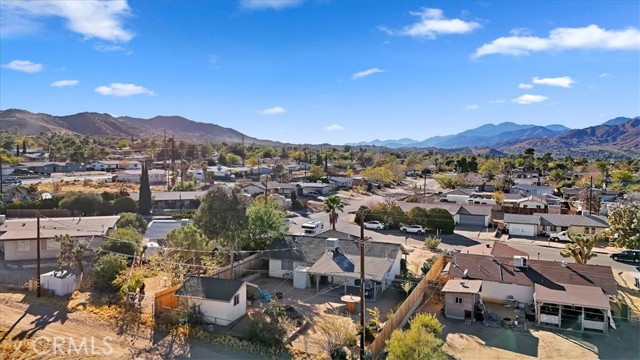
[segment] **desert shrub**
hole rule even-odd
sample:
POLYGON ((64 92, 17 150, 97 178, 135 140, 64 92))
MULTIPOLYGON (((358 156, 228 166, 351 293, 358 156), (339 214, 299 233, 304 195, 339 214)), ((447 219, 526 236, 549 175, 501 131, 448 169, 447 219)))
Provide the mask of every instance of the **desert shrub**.
POLYGON ((430 313, 418 313, 410 320, 410 326, 413 330, 413 328, 421 327, 425 329, 429 332, 436 336, 440 336, 442 333, 443 326, 435 315, 430 313))
POLYGON ((434 250, 438 248, 439 244, 441 243, 441 239, 434 237, 430 236, 425 239, 425 247, 430 250, 434 250))
POLYGON ((103 202, 102 196, 94 193, 78 192, 70 192, 60 201, 59 206, 62 208, 75 211, 88 216, 93 215, 99 210, 103 202))
POLYGON ((113 201, 111 208, 112 213, 116 215, 123 213, 133 213, 137 212, 137 206, 136 202, 132 199, 128 197, 122 197, 113 201))
POLYGON ((127 268, 127 262, 124 257, 113 253, 110 253, 103 256, 99 257, 93 267, 93 276, 96 286, 106 288, 113 288, 117 286, 112 283, 120 273, 127 268))

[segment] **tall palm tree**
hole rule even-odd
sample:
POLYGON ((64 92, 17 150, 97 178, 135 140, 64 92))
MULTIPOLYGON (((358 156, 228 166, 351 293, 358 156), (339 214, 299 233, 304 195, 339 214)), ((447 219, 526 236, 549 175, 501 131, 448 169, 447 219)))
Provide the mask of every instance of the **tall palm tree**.
POLYGON ((325 199, 324 204, 324 211, 330 214, 329 217, 330 224, 331 224, 334 231, 336 230, 336 226, 339 216, 337 210, 342 212, 344 208, 341 197, 334 195, 330 195, 325 199))
POLYGON ((572 242, 566 245, 564 250, 560 252, 561 257, 567 258, 572 257, 579 264, 587 264, 588 260, 589 260, 597 256, 597 254, 592 252, 596 240, 595 236, 574 235, 573 234, 569 235, 572 242))

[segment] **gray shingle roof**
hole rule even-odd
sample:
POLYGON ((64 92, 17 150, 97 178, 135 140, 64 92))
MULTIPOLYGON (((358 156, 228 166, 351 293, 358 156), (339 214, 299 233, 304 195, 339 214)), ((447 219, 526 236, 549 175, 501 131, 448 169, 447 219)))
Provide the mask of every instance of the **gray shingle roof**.
POLYGON ((592 265, 583 265, 569 262, 565 268, 559 261, 528 260, 528 268, 521 269, 513 266, 513 258, 501 257, 496 256, 494 261, 490 256, 460 253, 456 253, 452 258, 452 263, 458 266, 450 266, 449 271, 450 276, 457 278, 463 278, 463 271, 467 270, 467 278, 528 286, 538 284, 550 287, 560 284, 567 284, 600 287, 606 294, 613 295, 617 294, 617 286, 610 266, 592 265))
MULTIPOLYGON (((265 251, 262 256, 264 259, 285 260, 290 260, 305 263, 311 265, 320 259, 327 251, 325 238, 302 236, 288 236, 283 239, 274 241, 267 249, 272 251, 265 251)), ((370 241, 365 244, 365 257, 366 261, 370 258, 395 259, 401 248, 400 244, 370 241)), ((348 257, 351 256, 359 256, 360 252, 359 247, 351 240, 344 239, 339 239, 339 250, 348 257)))
POLYGON ((144 238, 154 241, 161 240, 165 240, 168 233, 175 229, 179 228, 183 226, 181 220, 153 220, 149 225, 144 235, 144 238))
POLYGON ((555 214, 542 214, 540 215, 543 225, 561 226, 570 226, 601 227, 608 227, 607 221, 603 218, 592 215, 591 216, 585 215, 577 215, 555 214))
POLYGON ((510 214, 506 213, 504 216, 504 222, 508 224, 527 224, 540 225, 540 215, 536 215, 510 214))
POLYGON ((220 301, 229 302, 245 282, 238 280, 221 279, 208 277, 198 277, 192 276, 187 279, 176 292, 176 296, 194 297, 220 301))
MULTIPOLYGON (((307 270, 308 273, 313 274, 334 275, 352 278, 360 278, 360 260, 359 255, 344 255, 354 264, 354 271, 346 271, 339 266, 333 259, 333 253, 327 252, 307 270)), ((383 281, 386 274, 392 266, 395 259, 393 258, 365 257, 365 278, 378 281, 383 281)))

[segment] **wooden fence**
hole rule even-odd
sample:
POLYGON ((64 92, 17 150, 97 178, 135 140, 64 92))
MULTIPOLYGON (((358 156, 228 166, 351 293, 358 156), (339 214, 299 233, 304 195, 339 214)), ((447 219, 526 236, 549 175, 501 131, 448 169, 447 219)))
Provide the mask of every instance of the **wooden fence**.
POLYGON ((163 313, 177 306, 180 299, 175 295, 176 290, 181 286, 179 285, 175 285, 173 286, 159 291, 155 293, 154 308, 154 315, 158 315, 163 313))
POLYGON ((390 339, 392 332, 397 329, 403 327, 416 310, 421 303, 428 291, 428 283, 436 280, 439 276, 445 264, 445 256, 440 256, 429 271, 421 281, 417 284, 415 288, 394 314, 385 324, 381 331, 370 345, 369 350, 371 354, 371 359, 379 359, 384 353, 384 349, 386 345, 386 341, 390 339))
POLYGON ((210 277, 225 279, 231 279, 232 277, 231 275, 233 271, 233 280, 234 279, 242 278, 244 273, 250 270, 254 270, 259 269, 266 260, 262 259, 258 253, 253 255, 239 261, 234 262, 233 266, 229 265, 215 271, 210 277))

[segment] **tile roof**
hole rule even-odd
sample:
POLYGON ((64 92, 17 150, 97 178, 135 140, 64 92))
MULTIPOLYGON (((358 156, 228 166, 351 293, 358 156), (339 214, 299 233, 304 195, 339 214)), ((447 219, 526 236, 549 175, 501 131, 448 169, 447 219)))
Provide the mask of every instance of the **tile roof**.
MULTIPOLYGON (((73 237, 85 237, 97 235, 103 235, 110 230, 114 228, 119 216, 94 216, 90 217, 43 218, 40 219, 40 225, 41 229, 40 234, 42 239, 52 238, 56 235, 63 235, 67 234, 73 237)), ((0 241, 31 239, 36 239, 37 219, 30 218, 28 219, 15 219, 7 220, 4 224, 0 225, 0 241)))
POLYGON ((194 297, 220 301, 229 302, 238 291, 244 283, 245 281, 214 278, 208 277, 201 277, 191 276, 181 285, 175 293, 176 296, 194 297))
POLYGON ((588 265, 569 263, 564 267, 562 262, 537 260, 528 259, 528 268, 518 268, 513 265, 513 258, 501 257, 492 257, 484 255, 457 253, 452 257, 449 275, 456 278, 463 278, 463 271, 467 270, 467 278, 527 286, 538 284, 546 286, 554 286, 559 283, 564 284, 599 287, 608 295, 617 295, 617 286, 610 266, 588 265))
POLYGON ((466 254, 487 255, 485 256, 493 255, 497 257, 503 257, 524 256, 528 256, 528 253, 511 247, 495 240, 494 242, 469 246, 462 249, 461 252, 466 254))

